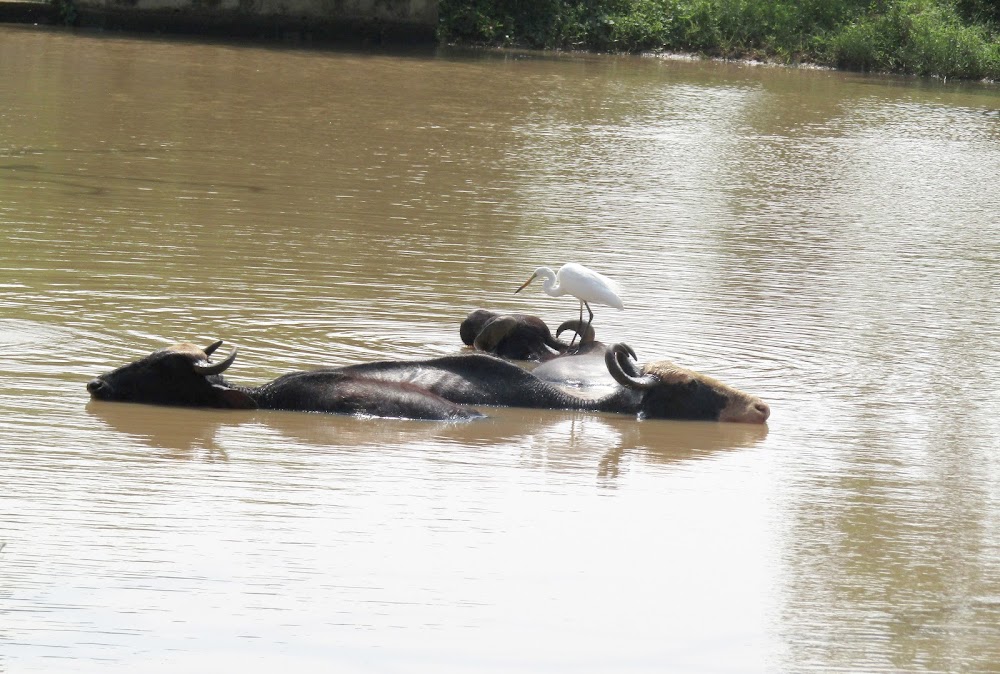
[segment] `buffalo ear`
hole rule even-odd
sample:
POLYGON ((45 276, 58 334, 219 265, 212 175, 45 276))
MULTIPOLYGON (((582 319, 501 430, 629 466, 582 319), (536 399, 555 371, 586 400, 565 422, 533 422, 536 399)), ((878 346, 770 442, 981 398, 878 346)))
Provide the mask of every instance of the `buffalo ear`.
POLYGON ((218 395, 218 400, 221 402, 220 407, 235 409, 257 409, 258 406, 255 400, 245 392, 217 384, 212 387, 218 395))
POLYGON ((501 341, 517 327, 517 320, 510 316, 503 316, 488 322, 474 339, 473 346, 480 351, 493 352, 501 341))

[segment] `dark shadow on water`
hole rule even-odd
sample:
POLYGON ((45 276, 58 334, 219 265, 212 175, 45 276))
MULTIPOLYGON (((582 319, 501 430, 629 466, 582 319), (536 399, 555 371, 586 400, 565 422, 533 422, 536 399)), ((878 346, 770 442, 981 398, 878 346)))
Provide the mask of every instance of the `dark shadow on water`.
POLYGON ((114 403, 91 400, 86 404, 86 411, 114 430, 156 450, 167 450, 164 455, 179 458, 191 458, 196 451, 204 451, 223 459, 227 458, 224 450, 216 441, 217 432, 224 427, 235 427, 253 422, 254 413, 239 411, 222 414, 215 410, 179 408, 166 408, 140 404, 114 403))
MULTIPOLYGON (((300 50, 425 58, 433 55, 439 49, 431 29, 416 24, 375 22, 327 21, 319 19, 258 17, 245 13, 241 20, 228 13, 158 11, 154 10, 126 11, 82 11, 78 26, 41 25, 27 20, 21 21, 15 13, 6 21, 0 20, 6 30, 39 31, 90 39, 123 40, 136 40, 195 45, 214 45, 232 48, 270 49, 283 51, 300 50)), ((0 3, 0 16, 4 13, 6 3, 0 3)))
POLYGON ((671 464, 682 463, 710 458, 722 452, 753 447, 767 438, 768 426, 762 425, 706 422, 670 421, 645 421, 641 423, 647 432, 636 438, 634 444, 610 448, 601 459, 598 474, 603 478, 616 478, 621 470, 621 461, 627 456, 657 464, 671 464), (655 433, 644 427, 650 425, 655 425, 655 433))
MULTIPOLYGON (((256 185, 219 182, 210 188, 197 181, 190 181, 122 175, 87 175, 88 184, 79 180, 79 175, 71 172, 49 171, 35 164, 12 164, 0 165, 0 173, 5 181, 25 183, 29 185, 48 184, 64 188, 63 192, 70 195, 89 196, 105 196, 109 191, 106 185, 111 184, 130 183, 155 186, 166 185, 208 191, 217 187, 252 193, 266 192, 266 188, 256 185)), ((34 155, 53 154, 69 154, 64 150, 46 150, 35 148, 23 148, 22 152, 34 155)), ((101 149, 87 152, 93 154, 118 154, 119 150, 101 149)), ((127 151, 148 154, 144 148, 127 151)), ((78 155, 80 150, 75 150, 71 152, 78 155)))

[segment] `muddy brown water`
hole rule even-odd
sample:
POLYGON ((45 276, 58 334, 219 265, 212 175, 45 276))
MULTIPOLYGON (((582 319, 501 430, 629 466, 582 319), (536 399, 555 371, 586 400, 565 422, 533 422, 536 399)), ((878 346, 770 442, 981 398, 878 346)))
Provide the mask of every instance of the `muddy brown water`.
POLYGON ((314 671, 555 672, 995 671, 1000 658, 1000 424, 997 297, 1000 256, 1000 92, 992 87, 653 58, 477 52, 359 53, 214 44, 0 27, 0 543, 0 672, 314 671), (203 411, 89 402, 87 379, 174 341, 224 339, 241 350, 231 378, 254 384, 292 369, 456 352, 460 320, 475 307, 536 313, 554 325, 577 314, 575 301, 517 288, 537 265, 587 264, 624 284, 626 311, 595 307, 598 338, 630 343, 643 360, 669 358, 763 397, 773 408, 769 425, 682 423, 559 411, 495 410, 481 423, 445 424, 287 413, 203 411))

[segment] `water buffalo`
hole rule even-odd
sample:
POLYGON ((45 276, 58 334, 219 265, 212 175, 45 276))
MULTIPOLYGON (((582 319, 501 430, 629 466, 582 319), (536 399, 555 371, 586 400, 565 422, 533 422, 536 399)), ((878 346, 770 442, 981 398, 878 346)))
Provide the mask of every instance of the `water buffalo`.
POLYGON ((482 417, 476 410, 453 402, 411 383, 391 382, 353 376, 338 369, 327 369, 289 373, 259 387, 237 387, 224 380, 221 375, 236 359, 236 349, 222 361, 210 364, 209 357, 223 343, 219 340, 203 350, 190 343, 182 343, 155 352, 139 360, 102 375, 88 382, 87 389, 93 399, 197 407, 290 410, 438 420, 455 420, 482 417))
POLYGON ((569 345, 553 337, 549 328, 543 320, 535 316, 517 313, 503 314, 483 309, 477 309, 469 314, 460 327, 460 335, 463 342, 479 350, 512 360, 532 360, 544 362, 564 352, 569 345))
POLYGON ((770 414, 768 405, 759 399, 699 373, 679 367, 667 361, 649 363, 640 369, 634 362, 635 354, 626 344, 614 344, 604 352, 605 365, 618 385, 602 397, 584 397, 562 389, 509 362, 487 354, 465 354, 418 361, 385 361, 346 366, 337 370, 355 376, 417 385, 458 404, 558 409, 576 409, 631 414, 644 418, 703 420, 764 423, 770 414))
POLYGON ((479 414, 465 405, 587 410, 631 414, 646 418, 731 421, 763 423, 769 415, 769 407, 759 399, 700 374, 663 362, 648 364, 640 370, 632 361, 636 354, 626 345, 615 344, 604 354, 607 367, 619 385, 602 397, 592 398, 575 395, 542 380, 518 366, 491 355, 474 353, 411 361, 383 361, 288 374, 258 388, 234 387, 219 376, 235 360, 235 349, 225 360, 210 365, 208 358, 221 341, 203 351, 187 343, 159 351, 143 359, 92 380, 86 387, 95 399, 195 406, 277 409, 353 413, 435 419, 468 418, 479 414))
POLYGON ((610 374, 623 388, 638 397, 638 414, 642 417, 763 423, 770 417, 770 407, 759 398, 743 392, 705 375, 676 365, 668 361, 653 361, 640 369, 634 364, 635 354, 626 344, 615 344, 608 347, 604 357, 610 374))

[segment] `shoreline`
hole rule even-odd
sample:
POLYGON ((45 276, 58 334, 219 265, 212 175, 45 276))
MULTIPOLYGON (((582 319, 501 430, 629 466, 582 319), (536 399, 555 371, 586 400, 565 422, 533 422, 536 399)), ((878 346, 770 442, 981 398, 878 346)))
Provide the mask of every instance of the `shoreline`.
POLYGON ((960 82, 996 86, 1000 79, 988 77, 973 78, 873 68, 867 69, 835 66, 806 59, 788 61, 758 53, 741 56, 719 56, 687 50, 640 50, 635 52, 588 49, 536 48, 512 45, 495 45, 459 40, 442 40, 433 26, 411 22, 348 18, 335 19, 301 14, 257 14, 238 10, 210 9, 203 7, 145 9, 84 6, 76 8, 72 24, 60 20, 61 9, 51 2, 32 0, 0 0, 0 24, 115 32, 136 37, 164 35, 191 38, 250 40, 266 44, 290 44, 303 46, 359 48, 384 47, 440 47, 475 50, 519 51, 542 54, 629 54, 640 57, 693 62, 704 61, 741 64, 750 67, 776 67, 934 80, 944 83, 960 82))

